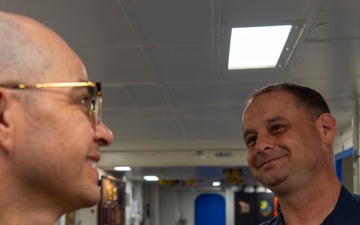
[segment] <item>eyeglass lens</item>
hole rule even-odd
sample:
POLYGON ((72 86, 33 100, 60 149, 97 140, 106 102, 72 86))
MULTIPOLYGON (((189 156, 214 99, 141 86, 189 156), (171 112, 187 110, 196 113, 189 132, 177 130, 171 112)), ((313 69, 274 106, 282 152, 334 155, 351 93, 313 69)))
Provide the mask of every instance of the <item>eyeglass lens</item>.
POLYGON ((91 108, 95 122, 96 126, 97 125, 101 122, 102 106, 102 95, 100 83, 98 83, 97 82, 96 87, 89 87, 89 90, 92 97, 91 106, 91 108))

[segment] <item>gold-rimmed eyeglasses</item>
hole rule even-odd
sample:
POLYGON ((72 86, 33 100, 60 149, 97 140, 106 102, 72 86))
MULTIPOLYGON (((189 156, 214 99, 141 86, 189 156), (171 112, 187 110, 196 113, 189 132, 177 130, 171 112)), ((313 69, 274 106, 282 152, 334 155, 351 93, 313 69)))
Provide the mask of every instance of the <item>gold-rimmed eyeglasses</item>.
POLYGON ((28 85, 26 84, 0 84, 0 87, 12 89, 27 89, 48 88, 52 88, 75 87, 88 87, 89 91, 89 100, 84 102, 89 111, 89 116, 93 117, 95 121, 95 124, 99 125, 101 121, 102 107, 102 98, 101 83, 99 82, 83 81, 85 82, 70 82, 48 83, 44 83, 28 85))

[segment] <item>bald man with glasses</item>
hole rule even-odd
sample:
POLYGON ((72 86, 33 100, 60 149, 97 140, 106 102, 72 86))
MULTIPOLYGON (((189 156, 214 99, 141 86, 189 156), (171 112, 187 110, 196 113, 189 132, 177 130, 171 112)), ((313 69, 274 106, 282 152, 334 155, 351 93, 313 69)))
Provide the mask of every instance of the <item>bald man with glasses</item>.
POLYGON ((102 92, 100 83, 89 81, 85 68, 81 60, 62 38, 45 26, 34 20, 23 16, 0 12, 0 192, 0 224, 13 225, 53 225, 62 214, 84 207, 88 207, 96 204, 100 198, 100 193, 97 185, 99 174, 94 164, 100 160, 100 147, 110 145, 113 139, 111 132, 101 121, 101 110, 102 92))

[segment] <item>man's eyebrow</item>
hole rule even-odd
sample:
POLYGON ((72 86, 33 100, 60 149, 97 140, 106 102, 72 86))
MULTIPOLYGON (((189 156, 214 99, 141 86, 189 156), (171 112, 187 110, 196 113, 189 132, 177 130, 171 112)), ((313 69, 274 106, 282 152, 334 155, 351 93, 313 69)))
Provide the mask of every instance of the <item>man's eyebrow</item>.
POLYGON ((266 123, 272 123, 280 121, 289 121, 287 119, 281 116, 277 116, 266 120, 266 123))

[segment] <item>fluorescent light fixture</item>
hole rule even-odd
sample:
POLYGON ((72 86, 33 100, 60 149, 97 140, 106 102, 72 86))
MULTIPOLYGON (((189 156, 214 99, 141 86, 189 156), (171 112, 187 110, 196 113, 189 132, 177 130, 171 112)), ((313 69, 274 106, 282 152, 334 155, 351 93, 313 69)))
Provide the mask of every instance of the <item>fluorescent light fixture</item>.
POLYGON ((242 186, 240 186, 234 185, 236 186, 232 186, 231 188, 234 192, 238 192, 242 190, 242 186))
POLYGON ((247 27, 232 28, 231 35, 229 55, 228 66, 228 70, 245 69, 275 68, 288 38, 292 27, 291 25, 280 25, 278 26, 247 27))
POLYGON ((152 175, 146 175, 148 176, 144 176, 144 179, 147 181, 157 181, 160 179, 156 176, 152 175))
POLYGON ((215 181, 217 182, 213 182, 212 184, 215 188, 216 187, 221 185, 221 182, 215 181))
POLYGON ((250 185, 246 186, 245 186, 243 191, 246 193, 254 193, 255 191, 255 190, 254 186, 250 185))
POLYGON ((266 188, 264 186, 260 185, 256 187, 255 190, 256 193, 265 193, 266 192, 266 188))
POLYGON ((113 168, 115 169, 113 170, 118 171, 129 171, 132 169, 128 166, 117 166, 113 168))

